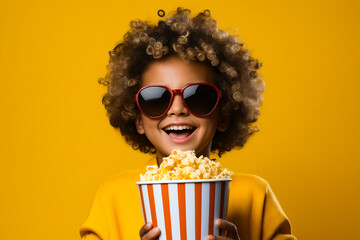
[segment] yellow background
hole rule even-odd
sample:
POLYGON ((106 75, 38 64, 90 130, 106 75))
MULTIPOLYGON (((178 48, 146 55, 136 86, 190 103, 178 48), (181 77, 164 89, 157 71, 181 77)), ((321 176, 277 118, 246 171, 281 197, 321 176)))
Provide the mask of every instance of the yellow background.
POLYGON ((130 20, 137 18, 153 21, 159 20, 156 13, 160 7, 168 13, 180 5, 192 9, 193 13, 208 8, 221 27, 232 32, 236 31, 256 58, 264 63, 261 73, 266 83, 262 113, 259 120, 261 131, 252 137, 243 150, 226 153, 221 162, 232 170, 256 174, 268 180, 293 226, 293 232, 300 239, 360 239, 359 225, 360 213, 359 112, 360 97, 359 58, 359 2, 350 0, 326 1, 290 1, 286 0, 264 1, 158 1, 117 1, 113 0, 97 1, 50 1, 0 0, 0 7, 0 239, 8 240, 15 239, 79 239, 78 229, 87 216, 96 188, 101 180, 127 168, 140 167, 150 156, 136 152, 125 144, 120 134, 110 126, 100 99, 106 90, 96 80, 105 74, 109 50, 116 45, 128 28, 130 20))

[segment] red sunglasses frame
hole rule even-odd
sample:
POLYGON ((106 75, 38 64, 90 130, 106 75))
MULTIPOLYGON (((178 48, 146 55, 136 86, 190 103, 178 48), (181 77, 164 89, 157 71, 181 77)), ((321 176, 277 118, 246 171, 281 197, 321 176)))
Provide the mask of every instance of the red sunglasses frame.
POLYGON ((213 84, 207 83, 194 83, 186 86, 182 89, 171 89, 165 86, 161 85, 151 85, 143 87, 135 94, 135 101, 142 114, 151 119, 158 119, 162 117, 168 112, 171 107, 173 103, 174 97, 178 93, 181 97, 183 104, 190 113, 195 116, 200 117, 206 117, 210 115, 211 115, 218 105, 219 102, 222 96, 222 92, 213 84), (202 115, 197 114, 193 113, 187 105, 184 99, 183 94, 184 90, 189 87, 196 85, 207 85, 213 87, 216 91, 218 95, 218 97, 215 105, 211 111, 208 114, 202 115), (138 100, 140 92, 145 89, 150 87, 161 87, 167 90, 171 93, 171 97, 170 102, 167 108, 164 112, 164 113, 159 116, 153 117, 149 116, 145 113, 143 111, 141 108, 138 100))

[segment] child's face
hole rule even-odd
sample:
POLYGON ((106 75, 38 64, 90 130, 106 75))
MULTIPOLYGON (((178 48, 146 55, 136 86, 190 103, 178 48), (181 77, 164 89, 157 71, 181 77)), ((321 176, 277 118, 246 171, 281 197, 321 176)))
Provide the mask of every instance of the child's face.
MULTIPOLYGON (((219 110, 215 109, 213 113, 207 117, 196 117, 190 113, 183 103, 180 95, 176 94, 169 110, 163 117, 156 119, 151 119, 142 114, 137 118, 136 123, 137 130, 139 134, 145 134, 151 143, 155 146, 159 165, 164 157, 169 155, 173 149, 188 150, 194 150, 198 156, 203 155, 209 157, 212 139, 217 129, 224 132, 228 127, 221 119, 219 110), (186 128, 190 128, 190 130, 168 130, 175 126, 186 128)), ((203 64, 194 62, 186 63, 180 59, 175 57, 171 57, 164 60, 151 63, 142 76, 142 86, 159 85, 165 86, 171 89, 181 89, 190 84, 195 83, 213 83, 213 78, 211 69, 207 66, 203 64)))

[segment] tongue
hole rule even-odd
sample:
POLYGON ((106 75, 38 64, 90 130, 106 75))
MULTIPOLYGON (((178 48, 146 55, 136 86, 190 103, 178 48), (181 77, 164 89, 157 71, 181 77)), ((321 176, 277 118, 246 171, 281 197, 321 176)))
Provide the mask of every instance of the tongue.
POLYGON ((191 131, 181 131, 175 132, 177 131, 173 131, 169 133, 169 136, 173 138, 184 138, 188 137, 191 133, 191 131))

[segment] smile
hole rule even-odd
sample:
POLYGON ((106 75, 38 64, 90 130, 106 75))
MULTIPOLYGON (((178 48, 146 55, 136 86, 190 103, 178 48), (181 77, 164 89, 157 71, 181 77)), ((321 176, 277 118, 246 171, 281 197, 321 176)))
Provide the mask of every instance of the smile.
POLYGON ((171 125, 164 128, 163 127, 163 131, 168 135, 171 140, 177 143, 184 143, 188 141, 192 137, 194 132, 196 129, 195 127, 187 125, 171 125))

